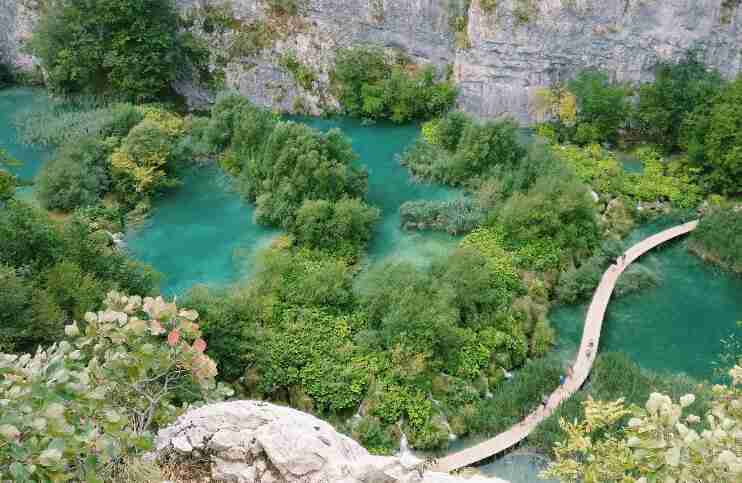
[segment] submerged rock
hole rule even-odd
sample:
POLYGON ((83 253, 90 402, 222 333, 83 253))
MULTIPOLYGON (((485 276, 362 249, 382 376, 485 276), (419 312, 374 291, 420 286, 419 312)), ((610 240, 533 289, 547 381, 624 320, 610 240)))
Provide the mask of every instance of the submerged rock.
POLYGON ((212 478, 216 480, 245 483, 265 482, 306 483, 334 482, 343 483, 503 483, 503 480, 482 477, 466 478, 426 471, 425 461, 409 457, 405 458, 374 456, 352 439, 335 431, 331 425, 315 417, 291 408, 255 401, 235 401, 209 405, 187 412, 172 425, 158 432, 154 456, 159 460, 170 462, 175 469, 180 462, 204 461, 210 468, 212 478))

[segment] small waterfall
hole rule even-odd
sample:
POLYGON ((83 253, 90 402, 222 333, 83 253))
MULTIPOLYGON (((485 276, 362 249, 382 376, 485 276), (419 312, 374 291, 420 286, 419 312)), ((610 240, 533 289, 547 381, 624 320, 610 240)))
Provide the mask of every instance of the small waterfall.
POLYGON ((126 248, 125 235, 119 232, 115 233, 106 230, 106 232, 110 237, 116 249, 123 252, 126 248))

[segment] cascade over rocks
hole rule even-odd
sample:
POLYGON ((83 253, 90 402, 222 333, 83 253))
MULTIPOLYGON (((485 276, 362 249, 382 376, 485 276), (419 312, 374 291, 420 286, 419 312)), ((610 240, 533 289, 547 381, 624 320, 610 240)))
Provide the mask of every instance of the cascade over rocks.
POLYGON ((423 461, 412 458, 374 456, 353 440, 335 431, 331 425, 313 416, 290 408, 257 401, 234 401, 208 405, 188 412, 177 419, 175 423, 159 432, 153 456, 162 461, 185 462, 197 460, 208 461, 211 466, 211 476, 214 480, 245 483, 495 483, 506 483, 502 480, 480 477, 466 478, 425 471, 423 461))

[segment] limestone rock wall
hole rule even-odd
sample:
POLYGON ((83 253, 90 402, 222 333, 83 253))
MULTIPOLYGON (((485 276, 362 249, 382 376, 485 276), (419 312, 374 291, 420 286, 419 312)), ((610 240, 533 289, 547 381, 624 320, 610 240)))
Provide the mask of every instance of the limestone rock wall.
MULTIPOLYGON (((512 116, 522 122, 530 122, 529 103, 536 89, 570 77, 586 66, 605 69, 615 80, 637 82, 650 80, 657 61, 680 58, 688 48, 697 48, 708 63, 730 78, 742 70, 742 9, 737 0, 496 0, 496 8, 484 11, 479 0, 300 0, 301 16, 272 26, 283 33, 256 54, 221 56, 227 87, 235 88, 258 103, 288 111, 302 110, 315 114, 338 105, 327 86, 337 49, 358 43, 375 44, 404 52, 418 62, 434 64, 442 71, 450 65, 461 91, 459 102, 463 109, 479 117, 512 116), (286 54, 294 55, 317 75, 310 88, 301 87, 279 61, 286 54), (454 29, 463 24, 465 30, 457 35, 454 29)), ((27 12, 36 0, 0 0, 0 54, 18 65, 28 65, 29 59, 18 50, 29 30, 33 17, 27 12)), ((242 22, 272 21, 263 0, 177 0, 182 12, 229 4, 234 16, 242 22)), ((177 87, 195 103, 211 100, 207 92, 184 80, 177 87)), ((206 35, 214 51, 229 49, 233 35, 206 35)))

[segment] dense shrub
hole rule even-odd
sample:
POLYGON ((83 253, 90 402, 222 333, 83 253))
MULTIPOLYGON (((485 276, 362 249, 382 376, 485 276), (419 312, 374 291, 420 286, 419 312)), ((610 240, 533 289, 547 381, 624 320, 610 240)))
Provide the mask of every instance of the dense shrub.
POLYGON ((544 396, 548 396, 559 384, 560 377, 563 373, 561 365, 545 359, 536 359, 528 362, 523 368, 516 372, 513 378, 496 386, 492 398, 479 401, 470 413, 466 414, 467 426, 476 432, 488 435, 494 435, 504 431, 520 421, 541 404, 544 396))
POLYGON ((120 94, 134 100, 150 100, 169 92, 171 82, 175 80, 178 66, 183 63, 185 52, 178 32, 179 22, 174 2, 167 0, 61 0, 49 3, 43 10, 31 41, 31 50, 41 61, 45 71, 47 84, 52 90, 66 94, 91 93, 98 94, 107 93, 120 94))
POLYGON ((687 147, 690 160, 701 169, 701 175, 708 191, 733 195, 742 192, 742 110, 742 76, 738 79, 724 87, 718 95, 705 104, 699 104, 690 116, 686 116, 683 128, 683 145, 687 147))
POLYGON ((573 136, 574 141, 581 144, 606 142, 615 143, 618 137, 618 131, 624 124, 629 114, 628 92, 625 87, 611 84, 606 74, 595 70, 588 70, 580 73, 568 83, 568 89, 576 97, 577 105, 577 112, 575 130, 573 136))
POLYGON ((75 323, 64 328, 68 338, 34 355, 0 355, 0 371, 6 376, 0 391, 4 404, 0 420, 0 478, 18 481, 58 481, 71 478, 81 481, 98 481, 105 468, 127 455, 135 455, 150 448, 154 431, 173 421, 178 412, 176 396, 185 388, 204 399, 217 399, 224 391, 215 389, 216 364, 204 354, 205 344, 195 323, 198 314, 157 299, 124 296, 113 291, 107 297, 104 311, 86 313, 82 327, 75 323))
POLYGON ((323 200, 305 200, 296 213, 296 221, 290 230, 298 242, 314 248, 322 249, 341 257, 345 256, 356 257, 365 247, 372 235, 373 226, 378 219, 380 211, 367 205, 362 200, 345 198, 335 202, 331 202, 323 200))
POLYGON ((694 169, 684 158, 663 159, 658 151, 652 148, 641 148, 635 153, 642 162, 644 167, 642 174, 630 173, 629 178, 630 182, 626 189, 627 194, 640 201, 668 201, 674 206, 680 208, 693 208, 701 201, 702 193, 697 181, 698 177, 697 169, 694 169))
POLYGON ((539 128, 541 134, 553 141, 572 142, 579 144, 604 143, 615 143, 618 139, 619 129, 623 127, 630 115, 629 90, 624 86, 611 83, 605 73, 595 70, 584 70, 565 85, 558 85, 538 91, 532 108, 536 115, 548 121, 539 128))
POLYGON ((453 185, 462 185, 478 177, 491 174, 494 169, 511 170, 518 166, 527 151, 518 141, 516 124, 510 121, 487 122, 482 124, 467 120, 458 115, 450 115, 445 118, 425 126, 423 137, 402 155, 401 163, 409 168, 417 178, 433 180, 453 185))
POLYGON ((57 152, 52 160, 46 162, 42 168, 36 181, 36 194, 42 205, 47 209, 65 211, 70 211, 79 207, 93 205, 97 203, 100 197, 109 187, 108 158, 111 150, 107 144, 93 137, 86 137, 76 142, 67 144, 57 152))
MULTIPOLYGON (((351 165, 355 158, 350 142, 338 129, 323 133, 304 125, 291 122, 283 122, 277 124, 266 140, 261 154, 245 159, 240 180, 243 193, 251 200, 256 202, 256 216, 259 222, 288 228, 294 225, 297 211, 305 200, 323 200, 335 202, 343 198, 364 198, 367 190, 367 173, 351 165)), ((234 144, 240 143, 236 137, 234 144)))
POLYGON ((458 92, 451 81, 437 81, 435 71, 432 67, 419 69, 404 58, 393 59, 382 50, 376 48, 356 47, 340 50, 337 55, 335 69, 332 74, 340 102, 347 113, 353 116, 376 119, 387 118, 399 123, 417 119, 423 119, 443 114, 453 106, 458 92))
POLYGON ((474 229, 482 222, 486 215, 485 211, 472 200, 468 198, 462 198, 451 201, 411 201, 403 203, 399 209, 402 228, 409 230, 439 230, 454 235, 465 233, 474 229))
POLYGON ((696 230, 691 234, 689 247, 705 259, 718 264, 732 271, 742 273, 742 211, 728 208, 724 209, 717 209, 710 214, 702 218, 696 230))
POLYGON ((501 232, 506 248, 516 251, 521 264, 526 267, 539 270, 558 268, 571 261, 589 256, 600 240, 600 235, 595 204, 586 187, 567 171, 539 178, 527 192, 518 192, 507 200, 492 222, 501 232))
POLYGON ((687 57, 677 64, 665 63, 658 65, 654 82, 643 84, 639 91, 639 102, 635 113, 642 140, 661 146, 668 151, 678 150, 681 143, 681 129, 683 122, 690 113, 709 102, 721 88, 722 80, 718 72, 708 70, 695 54, 689 53, 687 57))
POLYGON ((73 217, 62 228, 53 223, 45 213, 18 201, 12 200, 0 209, 0 264, 2 268, 0 306, 4 315, 0 342, 7 351, 34 351, 36 347, 59 340, 63 323, 81 315, 98 305, 108 290, 115 289, 135 289, 142 293, 153 293, 157 284, 157 278, 151 269, 112 249, 108 235, 95 231, 79 217, 73 217))

